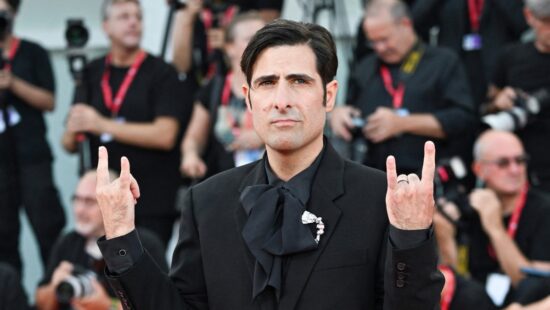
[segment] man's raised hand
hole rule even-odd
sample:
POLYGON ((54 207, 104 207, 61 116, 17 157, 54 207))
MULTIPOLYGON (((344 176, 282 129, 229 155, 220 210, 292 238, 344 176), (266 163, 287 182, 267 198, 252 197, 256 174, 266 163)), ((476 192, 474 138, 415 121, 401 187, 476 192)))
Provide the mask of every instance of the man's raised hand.
POLYGON ((99 148, 97 172, 97 178, 96 193, 98 204, 102 213, 105 231, 107 240, 124 235, 135 229, 135 204, 140 195, 139 187, 136 181, 130 173, 130 163, 126 157, 121 157, 121 170, 119 178, 113 181, 110 180, 108 164, 108 153, 106 148, 102 146, 99 148))
POLYGON ((386 197, 386 201, 387 211, 390 223, 395 227, 404 230, 411 230, 426 229, 430 227, 434 215, 435 205, 433 194, 433 184, 435 169, 435 147, 432 141, 427 141, 424 147, 424 157, 421 181, 416 174, 402 175, 397 176, 395 158, 392 156, 388 156, 386 164, 387 168, 387 177, 388 187, 386 197))

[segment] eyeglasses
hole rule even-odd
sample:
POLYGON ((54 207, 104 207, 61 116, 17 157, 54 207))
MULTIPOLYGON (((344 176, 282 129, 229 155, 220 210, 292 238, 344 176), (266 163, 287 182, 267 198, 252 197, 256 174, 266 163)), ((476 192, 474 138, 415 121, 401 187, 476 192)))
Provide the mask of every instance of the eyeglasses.
POLYGON ((77 203, 87 207, 89 207, 97 205, 97 201, 95 198, 82 196, 75 194, 72 196, 72 200, 73 204, 77 204, 77 203))
POLYGON ((508 168, 514 161, 517 166, 524 165, 526 165, 529 160, 529 156, 526 154, 522 154, 524 155, 520 155, 513 157, 502 157, 495 160, 489 161, 484 161, 485 163, 492 164, 496 165, 498 168, 503 169, 508 168))

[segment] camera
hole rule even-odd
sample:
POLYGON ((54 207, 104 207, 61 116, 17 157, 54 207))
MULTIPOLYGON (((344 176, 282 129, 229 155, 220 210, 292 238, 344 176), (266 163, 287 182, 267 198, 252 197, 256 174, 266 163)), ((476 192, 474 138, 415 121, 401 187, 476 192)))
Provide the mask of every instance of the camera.
MULTIPOLYGON (((468 198, 468 191, 464 183, 468 173, 466 166, 461 158, 457 156, 440 160, 436 166, 435 183, 435 195, 437 203, 442 200, 454 203, 457 207, 460 214, 460 221, 466 221, 472 218, 476 213, 474 209, 470 206, 468 198)), ((458 223, 449 216, 438 203, 437 206, 440 212, 452 222, 458 225, 458 223)))
POLYGON ((94 291, 92 281, 97 278, 97 275, 92 271, 79 266, 75 266, 73 273, 59 284, 56 289, 56 295, 58 302, 64 304, 68 304, 74 298, 80 298, 91 295, 94 291))
POLYGON ((82 79, 82 74, 83 70, 87 64, 87 60, 86 55, 83 50, 84 46, 87 44, 89 37, 89 32, 82 19, 68 19, 66 24, 65 37, 67 44, 67 57, 71 74, 77 83, 82 79))
POLYGON ((543 110, 544 110, 550 106, 550 92, 546 89, 540 89, 532 94, 528 94, 516 88, 516 98, 514 101, 514 106, 509 110, 487 115, 482 118, 482 123, 486 128, 490 128, 498 130, 514 131, 523 128, 535 117, 543 110))
POLYGON ((356 162, 363 163, 367 154, 368 148, 367 142, 363 135, 362 130, 366 123, 366 119, 360 116, 352 116, 352 124, 353 126, 350 130, 352 135, 352 139, 350 147, 350 159, 356 162))
POLYGON ((65 33, 65 37, 67 44, 69 48, 81 48, 85 46, 89 38, 89 32, 85 26, 82 19, 67 19, 67 27, 65 33))
POLYGON ((11 32, 12 24, 12 17, 11 13, 5 10, 0 10, 0 40, 4 40, 9 33, 11 32))

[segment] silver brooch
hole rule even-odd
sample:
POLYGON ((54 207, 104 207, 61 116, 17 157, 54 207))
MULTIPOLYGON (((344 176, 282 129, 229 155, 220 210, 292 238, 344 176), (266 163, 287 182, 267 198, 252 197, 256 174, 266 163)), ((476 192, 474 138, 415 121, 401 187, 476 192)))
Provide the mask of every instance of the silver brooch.
POLYGON ((324 234, 324 230, 325 226, 323 222, 322 221, 322 217, 318 217, 312 213, 308 211, 304 211, 302 215, 302 223, 305 224, 309 224, 316 223, 316 226, 317 230, 315 240, 318 244, 320 240, 320 236, 324 234))

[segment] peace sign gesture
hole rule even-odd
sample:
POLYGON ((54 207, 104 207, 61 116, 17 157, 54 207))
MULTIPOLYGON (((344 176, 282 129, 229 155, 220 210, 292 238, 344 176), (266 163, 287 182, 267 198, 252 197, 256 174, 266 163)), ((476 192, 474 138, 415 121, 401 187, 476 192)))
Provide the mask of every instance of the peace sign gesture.
POLYGON ((109 239, 124 235, 135 229, 135 215, 134 208, 140 193, 138 184, 130 172, 130 163, 126 157, 121 157, 121 170, 119 178, 111 182, 108 166, 108 153, 106 148, 102 146, 99 148, 97 172, 97 178, 96 193, 97 201, 102 213, 106 238, 109 239))
POLYGON ((424 157, 422 171, 422 180, 416 174, 402 175, 397 176, 395 158, 392 156, 388 156, 386 164, 388 189, 387 188, 386 201, 387 211, 390 223, 395 227, 404 230, 411 230, 426 229, 430 227, 434 215, 435 205, 433 194, 433 184, 435 169, 435 146, 432 141, 427 141, 424 147, 424 157))

